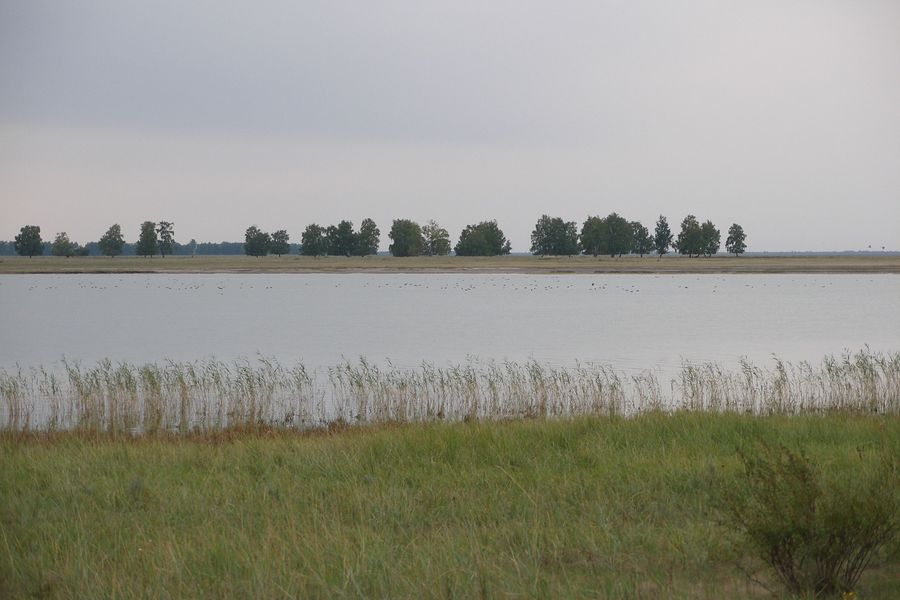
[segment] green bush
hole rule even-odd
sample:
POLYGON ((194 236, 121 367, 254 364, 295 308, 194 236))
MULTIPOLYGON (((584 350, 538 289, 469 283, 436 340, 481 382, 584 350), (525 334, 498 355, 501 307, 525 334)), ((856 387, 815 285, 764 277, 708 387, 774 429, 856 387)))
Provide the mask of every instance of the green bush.
POLYGON ((739 453, 744 468, 742 475, 728 485, 722 497, 726 522, 740 532, 755 554, 771 567, 790 593, 805 597, 822 598, 852 592, 862 573, 881 549, 896 538, 900 521, 900 488, 896 458, 885 452, 876 457, 858 452, 851 469, 843 470, 828 469, 832 477, 824 478, 815 464, 803 454, 786 448, 761 445, 739 453))

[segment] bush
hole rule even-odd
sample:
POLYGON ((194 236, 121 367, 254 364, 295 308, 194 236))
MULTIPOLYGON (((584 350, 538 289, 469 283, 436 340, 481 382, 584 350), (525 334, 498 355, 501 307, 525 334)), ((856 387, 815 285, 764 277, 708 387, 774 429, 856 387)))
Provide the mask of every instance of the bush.
POLYGON ((900 508, 896 459, 885 453, 876 460, 864 460, 861 452, 852 471, 839 478, 835 474, 826 479, 808 457, 784 447, 758 446, 752 450, 739 452, 744 469, 742 476, 728 486, 723 496, 726 521, 743 535, 755 554, 772 568, 790 593, 806 597, 822 598, 851 592, 877 552, 897 536, 900 508))

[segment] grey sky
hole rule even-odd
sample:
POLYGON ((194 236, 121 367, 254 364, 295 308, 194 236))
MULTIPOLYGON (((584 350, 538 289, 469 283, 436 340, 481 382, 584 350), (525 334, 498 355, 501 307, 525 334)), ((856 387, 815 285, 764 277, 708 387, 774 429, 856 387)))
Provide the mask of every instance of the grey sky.
POLYGON ((746 227, 751 250, 900 248, 900 3, 895 0, 710 0, 367 2, 172 2, 0 0, 0 239, 11 239, 24 223, 40 224, 46 239, 62 229, 81 242, 96 239, 115 221, 132 241, 142 220, 173 220, 178 240, 241 240, 247 225, 287 229, 297 241, 305 224, 373 217, 381 228, 384 248, 391 218, 436 219, 456 236, 468 222, 496 218, 518 251, 527 251, 533 222, 544 212, 580 222, 589 214, 616 212, 651 225, 662 212, 674 227, 688 211, 725 229, 735 220, 746 227))

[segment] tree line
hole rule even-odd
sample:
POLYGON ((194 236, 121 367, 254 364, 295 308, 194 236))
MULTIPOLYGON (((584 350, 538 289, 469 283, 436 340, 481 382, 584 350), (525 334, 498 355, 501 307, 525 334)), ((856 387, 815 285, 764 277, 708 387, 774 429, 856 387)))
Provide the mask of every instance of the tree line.
MULTIPOLYGON (((297 253, 307 256, 364 256, 377 254, 380 241, 380 230, 372 219, 365 218, 357 231, 352 221, 342 220, 336 225, 309 224, 304 230, 299 244, 292 244, 285 229, 269 233, 252 224, 246 231, 244 243, 232 242, 178 244, 174 238, 174 223, 167 221, 146 221, 141 224, 137 243, 126 244, 120 224, 112 224, 99 241, 81 245, 70 240, 66 232, 59 232, 52 243, 41 240, 40 226, 24 225, 13 242, 0 242, 0 254, 9 254, 11 250, 22 256, 42 255, 47 252, 55 256, 82 256, 100 254, 111 257, 126 254, 148 257, 178 254, 236 254, 241 252, 256 257, 297 253)), ((660 215, 652 232, 640 222, 628 220, 614 212, 604 217, 588 216, 579 229, 577 223, 544 214, 536 223, 531 235, 531 253, 535 255, 608 255, 612 257, 628 254, 644 255, 654 253, 660 257, 672 251, 689 256, 711 256, 719 252, 721 241, 721 233, 709 219, 701 223, 692 213, 683 219, 677 237, 671 230, 665 216, 660 215)), ((390 254, 397 257, 450 255, 451 250, 458 256, 497 256, 509 254, 512 246, 495 220, 483 221, 465 226, 459 235, 457 243, 452 246, 449 232, 432 219, 423 225, 408 219, 395 219, 388 234, 390 254)), ((738 256, 746 251, 746 235, 740 225, 735 223, 729 228, 725 244, 726 251, 738 256)))

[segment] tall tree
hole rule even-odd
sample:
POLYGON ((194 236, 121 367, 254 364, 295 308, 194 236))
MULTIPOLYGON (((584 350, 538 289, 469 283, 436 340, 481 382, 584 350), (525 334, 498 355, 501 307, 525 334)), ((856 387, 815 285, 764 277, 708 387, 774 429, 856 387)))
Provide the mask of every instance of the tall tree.
POLYGON ((349 256, 353 253, 356 243, 356 234, 354 233, 352 221, 343 220, 336 226, 329 226, 326 231, 326 235, 328 248, 327 254, 337 256, 349 256))
POLYGON ((326 232, 324 228, 316 224, 309 224, 301 235, 301 254, 315 257, 325 255, 327 251, 326 232))
POLYGON ((289 235, 286 230, 278 230, 271 234, 271 238, 269 248, 270 252, 280 257, 280 256, 285 255, 290 253, 289 235))
POLYGON ((707 220, 701 226, 701 251, 708 257, 710 257, 718 252, 721 240, 720 232, 711 221, 707 220))
POLYGON ((639 222, 635 221, 630 223, 632 231, 632 245, 631 252, 638 253, 642 258, 645 253, 649 253, 653 246, 653 239, 650 235, 648 229, 639 222))
POLYGON ((424 249, 425 241, 422 235, 421 227, 413 221, 405 219, 394 219, 389 235, 389 237, 393 242, 389 247, 391 254, 396 257, 400 257, 417 256, 421 255, 424 249))
POLYGON ((537 222, 531 236, 531 253, 537 255, 573 255, 579 253, 578 233, 575 222, 566 222, 560 217, 551 217, 545 214, 537 222))
POLYGON ((245 253, 249 256, 261 257, 267 255, 269 252, 271 241, 271 236, 267 233, 260 230, 257 226, 253 225, 248 228, 245 233, 245 240, 244 247, 245 253))
POLYGON ((372 219, 366 218, 361 223, 359 231, 356 236, 354 255, 364 256, 377 254, 380 241, 380 230, 372 219))
POLYGON ((729 229, 726 241, 726 249, 729 253, 733 253, 736 257, 745 252, 746 248, 745 239, 746 241, 746 236, 740 224, 733 223, 729 229))
POLYGON ((77 244, 73 244, 70 240, 66 232, 58 232, 51 247, 51 255, 59 257, 70 257, 74 255, 78 249, 77 244))
POLYGON ((137 255, 146 257, 155 255, 157 248, 157 240, 156 223, 149 221, 145 221, 141 226, 141 231, 135 249, 137 255))
POLYGON ((106 256, 113 257, 121 254, 125 241, 121 231, 120 225, 114 223, 100 239, 98 244, 101 253, 106 256))
POLYGON ((20 233, 15 236, 14 244, 14 248, 17 254, 21 256, 28 256, 29 258, 35 255, 42 255, 44 250, 42 240, 40 234, 40 227, 33 225, 27 225, 20 228, 20 233))
POLYGON ((655 228, 653 242, 653 246, 659 257, 660 257, 667 253, 669 248, 673 242, 673 235, 670 229, 665 216, 660 215, 655 228))
POLYGON ((429 256, 441 256, 448 255, 451 249, 450 237, 448 231, 433 220, 429 220, 422 228, 422 233, 425 241, 423 253, 429 256))
POLYGON ((694 215, 690 214, 685 217, 681 223, 681 230, 674 245, 680 254, 686 254, 690 257, 694 255, 700 255, 703 248, 702 243, 701 226, 694 215))
POLYGON ((511 249, 510 243, 507 239, 495 220, 469 225, 464 228, 454 249, 457 256, 495 256, 509 254, 511 249))
POLYGON ((604 220, 598 216, 589 216, 582 225, 580 236, 580 243, 584 254, 589 254, 595 257, 599 255, 603 251, 605 234, 604 220))
POLYGON ((159 251, 162 257, 164 258, 166 254, 174 254, 174 223, 164 221, 160 221, 157 225, 155 229, 158 236, 158 241, 159 251))

